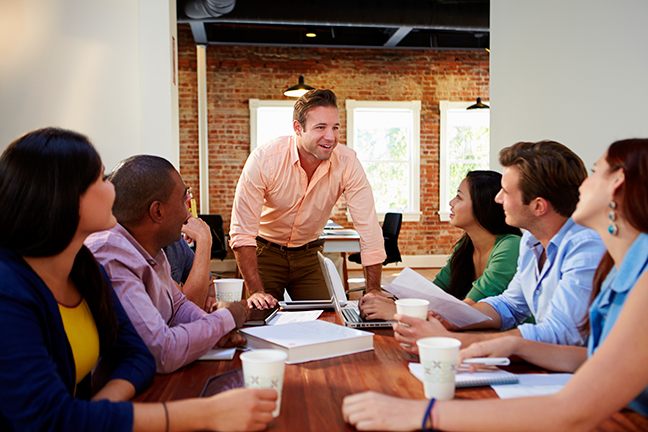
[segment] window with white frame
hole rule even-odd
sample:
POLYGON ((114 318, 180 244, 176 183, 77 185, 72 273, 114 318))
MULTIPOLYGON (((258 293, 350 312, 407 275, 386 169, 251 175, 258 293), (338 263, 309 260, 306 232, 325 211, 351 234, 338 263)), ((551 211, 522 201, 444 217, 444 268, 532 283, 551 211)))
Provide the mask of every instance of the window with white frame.
POLYGON ((293 110, 296 100, 269 100, 249 99, 250 117, 250 152, 252 152, 256 147, 279 137, 293 134, 293 110))
POLYGON ((420 101, 397 102, 383 101, 366 101, 346 100, 347 116, 347 145, 355 150, 372 187, 378 215, 381 221, 387 212, 403 213, 403 221, 420 221, 420 215, 420 111, 421 105, 420 101))
POLYGON ((469 171, 476 170, 489 169, 490 109, 483 109, 465 110, 475 102, 462 102, 440 101, 440 166, 439 215, 441 221, 449 221, 450 209, 449 202, 456 193, 461 182, 469 171))

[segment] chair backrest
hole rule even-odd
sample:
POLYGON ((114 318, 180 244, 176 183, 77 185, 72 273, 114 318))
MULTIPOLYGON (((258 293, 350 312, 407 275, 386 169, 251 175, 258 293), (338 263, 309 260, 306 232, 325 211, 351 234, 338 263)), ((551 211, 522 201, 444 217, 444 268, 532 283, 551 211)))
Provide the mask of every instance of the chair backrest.
POLYGON ((402 214, 398 213, 386 213, 384 219, 382 228, 385 246, 385 250, 387 257, 383 264, 384 265, 401 261, 401 257, 398 245, 398 239, 402 222, 402 214))
POLYGON ((210 226, 212 237, 212 243, 211 258, 217 258, 223 260, 227 254, 227 245, 225 238, 223 226, 223 221, 221 215, 215 214, 202 214, 197 216, 210 226))

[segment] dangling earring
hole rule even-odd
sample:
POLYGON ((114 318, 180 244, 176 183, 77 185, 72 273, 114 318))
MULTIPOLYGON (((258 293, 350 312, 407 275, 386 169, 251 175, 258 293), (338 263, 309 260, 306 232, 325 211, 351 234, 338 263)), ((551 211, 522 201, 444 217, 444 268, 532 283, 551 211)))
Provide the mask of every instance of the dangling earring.
POLYGON ((613 236, 616 236, 618 233, 618 227, 616 223, 615 222, 617 218, 616 212, 617 204, 613 201, 609 204, 610 210, 611 208, 609 215, 608 215, 610 222, 610 224, 608 228, 608 232, 613 236))

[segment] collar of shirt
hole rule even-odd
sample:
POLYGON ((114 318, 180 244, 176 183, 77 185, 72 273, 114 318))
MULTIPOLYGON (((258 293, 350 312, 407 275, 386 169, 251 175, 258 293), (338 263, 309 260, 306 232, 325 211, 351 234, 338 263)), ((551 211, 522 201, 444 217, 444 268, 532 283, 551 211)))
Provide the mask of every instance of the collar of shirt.
MULTIPOLYGON (((334 149, 331 156, 328 160, 321 161, 309 182, 309 186, 307 192, 313 189, 313 185, 329 171, 331 166, 331 159, 336 156, 335 149, 334 149)), ((290 161, 292 165, 297 165, 302 174, 306 175, 305 171, 301 165, 301 163, 297 143, 297 135, 293 134, 290 140, 290 161)), ((338 142, 338 146, 340 145, 338 142)))
POLYGON ((164 253, 161 248, 153 259, 150 255, 139 243, 130 233, 126 228, 121 225, 118 222, 113 230, 124 236, 143 257, 147 262, 147 263, 153 267, 158 266, 161 260, 165 258, 164 253))
POLYGON ((632 288, 645 270, 647 265, 648 245, 648 234, 644 233, 640 233, 626 253, 620 267, 618 269, 614 266, 604 284, 619 293, 628 291, 632 288))
MULTIPOLYGON (((570 217, 563 225, 559 231, 554 235, 547 246, 546 257, 546 261, 552 262, 565 236, 572 226, 575 224, 570 217)), ((526 240, 525 246, 533 252, 537 260, 539 260, 543 250, 542 244, 529 232, 530 234, 526 240)))

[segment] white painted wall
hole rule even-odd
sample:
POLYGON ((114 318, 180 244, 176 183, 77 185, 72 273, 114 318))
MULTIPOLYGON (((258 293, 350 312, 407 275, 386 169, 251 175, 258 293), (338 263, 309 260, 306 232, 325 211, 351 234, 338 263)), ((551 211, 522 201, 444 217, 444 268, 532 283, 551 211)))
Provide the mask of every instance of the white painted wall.
POLYGON ((491 104, 491 167, 499 170, 498 151, 519 141, 556 140, 573 149, 589 168, 614 140, 633 137, 648 137, 648 33, 645 26, 648 21, 648 2, 640 0, 539 0, 531 1, 509 0, 491 0, 490 100, 491 104))
POLYGON ((178 154, 177 86, 172 86, 172 60, 171 35, 175 35, 175 0, 160 1, 150 0, 2 0, 0 4, 0 151, 16 138, 27 131, 46 126, 58 126, 73 129, 88 135, 98 149, 108 170, 123 158, 142 152, 158 154, 170 160, 177 166, 178 154))

